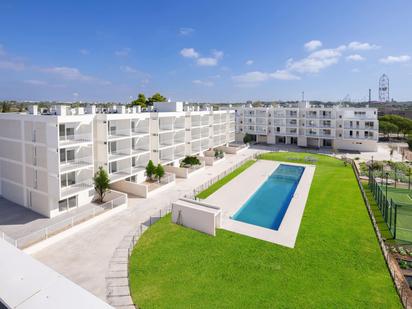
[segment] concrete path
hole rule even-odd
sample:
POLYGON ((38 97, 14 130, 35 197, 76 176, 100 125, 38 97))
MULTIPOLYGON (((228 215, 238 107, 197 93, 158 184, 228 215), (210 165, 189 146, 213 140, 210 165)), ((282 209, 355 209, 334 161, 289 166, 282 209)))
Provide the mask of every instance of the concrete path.
POLYGON ((115 250, 126 235, 130 233, 137 228, 138 224, 157 211, 186 194, 191 192, 200 185, 249 156, 258 151, 253 149, 248 149, 236 155, 227 155, 225 160, 213 167, 209 167, 187 179, 177 179, 177 184, 164 191, 145 199, 134 197, 129 197, 129 208, 101 222, 68 237, 58 242, 33 255, 37 259, 104 300, 106 300, 106 285, 105 278, 109 268, 109 263, 115 250))

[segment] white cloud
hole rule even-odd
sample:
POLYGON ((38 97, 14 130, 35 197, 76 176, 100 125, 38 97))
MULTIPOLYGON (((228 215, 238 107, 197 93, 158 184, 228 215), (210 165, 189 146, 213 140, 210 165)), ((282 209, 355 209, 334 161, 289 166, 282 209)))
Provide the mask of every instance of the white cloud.
POLYGON ((255 62, 252 60, 248 60, 244 63, 247 65, 251 65, 255 62))
POLYGON ((224 55, 223 51, 216 50, 212 50, 212 56, 210 57, 200 57, 200 54, 193 48, 183 48, 180 52, 180 53, 183 57, 188 58, 196 59, 196 61, 197 65, 202 66, 216 66, 221 59, 222 59, 224 55))
POLYGON ((125 65, 127 66, 120 66, 120 70, 125 73, 137 73, 138 71, 132 67, 125 65))
POLYGON ((33 85, 40 86, 49 84, 45 81, 39 80, 25 80, 24 82, 28 84, 33 85))
POLYGON ((210 57, 205 57, 197 59, 197 64, 200 66, 216 66, 218 63, 218 59, 210 57))
POLYGON ((341 56, 341 50, 343 50, 342 46, 334 49, 326 49, 318 50, 310 54, 308 57, 298 60, 289 59, 287 62, 286 67, 288 71, 292 71, 300 73, 317 73, 326 68, 334 64, 338 63, 339 59, 341 56))
POLYGON ((81 49, 79 50, 80 54, 85 55, 89 55, 90 53, 90 51, 86 49, 81 49))
POLYGON ((210 87, 214 86, 214 82, 205 80, 193 80, 192 82, 195 84, 204 86, 209 87, 210 87))
POLYGON ((63 78, 69 80, 74 80, 89 81, 93 79, 91 76, 85 75, 81 73, 79 69, 70 67, 51 67, 47 68, 43 68, 40 70, 46 73, 50 73, 58 75, 63 78))
POLYGON ((199 57, 199 53, 194 50, 196 49, 192 48, 183 48, 180 52, 181 55, 186 58, 197 58, 199 57))
POLYGON ((268 72, 255 71, 244 73, 244 74, 232 76, 232 79, 240 84, 255 84, 263 82, 271 79, 284 80, 297 80, 301 78, 285 70, 278 70, 272 73, 268 72))
POLYGON ((363 61, 367 59, 358 54, 351 54, 350 56, 349 54, 346 58, 346 60, 351 61, 363 61))
POLYGON ((351 71, 354 73, 357 73, 361 71, 357 68, 353 68, 351 71))
POLYGON ((114 52, 116 56, 125 57, 129 55, 131 51, 131 49, 129 48, 121 48, 123 49, 117 50, 114 52))
POLYGON ((42 68, 38 68, 38 70, 42 72, 56 75, 66 80, 73 81, 93 82, 96 83, 103 85, 109 85, 112 83, 109 81, 103 80, 81 73, 79 69, 71 67, 67 67, 61 66, 63 67, 54 67, 42 68))
POLYGON ((402 55, 398 56, 388 56, 379 60, 380 62, 385 64, 400 63, 407 62, 411 60, 411 57, 408 55, 402 55))
POLYGON ((192 35, 195 31, 195 29, 187 27, 183 27, 179 29, 179 34, 182 36, 188 36, 192 35))
POLYGON ((364 43, 356 41, 352 41, 354 42, 350 42, 347 47, 351 50, 370 50, 379 49, 380 47, 380 46, 364 42, 364 43))
POLYGON ((73 97, 77 98, 79 95, 79 93, 75 92, 71 95, 73 95, 73 97))
POLYGON ((25 69, 25 64, 22 62, 17 60, 9 59, 0 60, 0 69, 17 71, 21 71, 25 69))
POLYGON ((317 49, 321 47, 322 46, 322 42, 318 40, 311 40, 304 44, 304 48, 308 51, 312 51, 317 49))
POLYGON ((224 54, 222 51, 214 50, 212 52, 213 57, 202 57, 197 59, 197 64, 200 66, 216 66, 221 59, 223 58, 224 54))

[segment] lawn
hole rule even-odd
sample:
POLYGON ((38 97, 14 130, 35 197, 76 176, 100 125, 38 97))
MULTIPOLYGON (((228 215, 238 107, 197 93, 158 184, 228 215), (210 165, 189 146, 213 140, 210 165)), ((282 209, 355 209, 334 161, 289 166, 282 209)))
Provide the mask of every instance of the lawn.
MULTIPOLYGON (((381 253, 355 178, 352 168, 335 159, 325 156, 310 154, 319 160, 295 247, 291 249, 219 229, 215 238, 171 223, 169 215, 155 224, 142 236, 134 250, 130 262, 130 283, 133 301, 141 308, 402 308, 381 253)), ((290 153, 264 154, 264 159, 287 161, 290 153)), ((292 156, 303 158, 309 154, 296 153, 292 156)))
POLYGON ((200 199, 205 199, 223 186, 231 180, 237 176, 256 162, 255 160, 249 160, 239 167, 232 172, 227 175, 223 178, 218 181, 205 190, 199 193, 196 197, 200 199))

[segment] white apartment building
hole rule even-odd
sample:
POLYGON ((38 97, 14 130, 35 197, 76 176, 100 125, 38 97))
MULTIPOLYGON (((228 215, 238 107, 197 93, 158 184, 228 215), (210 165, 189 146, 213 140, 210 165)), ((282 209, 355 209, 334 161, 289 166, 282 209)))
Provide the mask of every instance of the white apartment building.
POLYGON ((106 110, 99 110, 94 106, 72 109, 64 105, 59 105, 54 109, 45 113, 38 113, 36 105, 27 113, 8 113, 0 114, 0 194, 5 198, 45 216, 52 217, 91 202, 95 195, 92 179, 96 170, 101 166, 107 170, 112 184, 124 180, 137 183, 145 181, 145 167, 150 159, 156 164, 177 166, 186 155, 202 155, 205 150, 224 145, 235 140, 235 110, 220 110, 214 111, 209 108, 201 110, 197 107, 186 106, 181 102, 155 103, 153 111, 143 112, 138 109, 123 106, 106 110))
POLYGON ((281 107, 243 107, 236 110, 236 141, 242 141, 246 133, 251 135, 257 142, 272 144, 294 144, 303 147, 311 147, 315 148, 328 147, 336 149, 355 151, 377 151, 378 131, 377 109, 373 108, 361 108, 334 106, 333 107, 317 106, 312 106, 307 102, 302 102, 293 106, 281 107))

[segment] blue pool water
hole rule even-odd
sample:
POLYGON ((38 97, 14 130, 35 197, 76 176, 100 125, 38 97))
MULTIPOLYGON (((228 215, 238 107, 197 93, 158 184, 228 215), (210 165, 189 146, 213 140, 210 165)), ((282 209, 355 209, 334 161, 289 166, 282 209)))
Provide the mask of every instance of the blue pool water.
POLYGON ((279 228, 287 209, 296 189, 304 170, 305 167, 281 164, 238 211, 232 218, 239 221, 275 230, 279 228))

